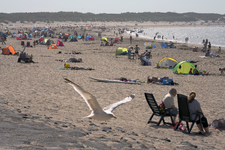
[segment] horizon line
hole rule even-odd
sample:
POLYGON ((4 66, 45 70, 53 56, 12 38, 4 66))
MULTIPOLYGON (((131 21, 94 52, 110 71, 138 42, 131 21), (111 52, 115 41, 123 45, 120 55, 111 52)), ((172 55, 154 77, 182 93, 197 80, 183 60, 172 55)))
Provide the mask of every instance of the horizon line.
POLYGON ((99 13, 87 12, 85 13, 85 12, 69 11, 54 11, 50 12, 46 11, 42 11, 38 12, 10 12, 12 13, 0 12, 0 13, 7 14, 23 13, 55 13, 66 12, 66 13, 68 12, 75 13, 88 14, 89 13, 97 15, 100 14, 117 14, 132 13, 137 13, 135 14, 140 13, 169 13, 184 14, 189 13, 204 14, 214 14, 225 15, 225 14, 215 13, 206 13, 190 12, 182 12, 184 13, 174 12, 169 11, 167 12, 129 12, 128 10, 128 12, 112 13, 99 13))

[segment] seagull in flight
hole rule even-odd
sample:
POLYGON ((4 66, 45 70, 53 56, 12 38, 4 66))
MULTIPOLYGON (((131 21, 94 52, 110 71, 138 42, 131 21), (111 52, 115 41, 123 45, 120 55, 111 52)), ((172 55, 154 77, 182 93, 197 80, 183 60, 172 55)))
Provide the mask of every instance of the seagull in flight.
POLYGON ((66 78, 64 78, 64 81, 73 87, 75 91, 79 93, 80 95, 85 101, 90 109, 92 111, 90 115, 89 115, 84 118, 94 119, 100 121, 106 121, 112 118, 116 118, 116 117, 112 112, 113 110, 119 106, 128 102, 132 100, 135 96, 135 94, 131 95, 130 96, 125 98, 125 99, 107 106, 108 107, 106 107, 102 109, 99 104, 97 100, 93 95, 82 88, 68 79, 66 78))

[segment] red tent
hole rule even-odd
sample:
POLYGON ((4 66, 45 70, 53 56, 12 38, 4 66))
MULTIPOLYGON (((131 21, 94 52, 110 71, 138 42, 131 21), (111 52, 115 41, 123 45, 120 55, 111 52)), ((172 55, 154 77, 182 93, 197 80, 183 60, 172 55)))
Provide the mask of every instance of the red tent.
POLYGON ((95 40, 94 37, 90 37, 89 40, 94 41, 95 40))
POLYGON ((21 38, 17 37, 15 38, 18 40, 23 40, 21 38))
POLYGON ((119 38, 115 38, 115 42, 119 41, 119 38))

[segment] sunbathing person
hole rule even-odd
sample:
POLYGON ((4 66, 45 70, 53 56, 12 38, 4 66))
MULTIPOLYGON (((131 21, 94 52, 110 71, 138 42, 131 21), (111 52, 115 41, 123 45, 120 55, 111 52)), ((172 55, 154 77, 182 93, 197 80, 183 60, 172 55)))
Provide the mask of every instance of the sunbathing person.
MULTIPOLYGON (((203 113, 199 102, 195 99, 196 95, 197 94, 193 91, 191 92, 190 93, 188 99, 189 105, 189 109, 191 114, 192 114, 191 119, 194 120, 196 116, 196 115, 192 113, 202 113, 203 113)), ((206 134, 210 134, 208 126, 207 118, 202 114, 201 116, 201 121, 206 134)), ((197 117, 197 121, 196 123, 198 128, 199 128, 201 134, 201 130, 200 119, 198 118, 197 117)))
POLYGON ((75 59, 77 58, 70 58, 69 61, 74 62, 82 62, 82 59, 81 58, 75 59))
POLYGON ((81 52, 72 51, 72 54, 81 54, 81 52))
POLYGON ((94 70, 96 69, 90 68, 77 67, 76 66, 74 67, 70 67, 72 71, 73 70, 94 70))

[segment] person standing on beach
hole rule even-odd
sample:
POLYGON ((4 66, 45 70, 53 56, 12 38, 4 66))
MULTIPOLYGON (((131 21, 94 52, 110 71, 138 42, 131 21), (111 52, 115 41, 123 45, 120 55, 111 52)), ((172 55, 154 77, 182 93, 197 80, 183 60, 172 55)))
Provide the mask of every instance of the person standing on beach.
POLYGON ((162 36, 162 41, 164 37, 165 36, 162 36))
POLYGON ((3 42, 6 46, 5 39, 2 35, 1 37, 0 37, 2 41, 2 46, 3 44, 3 42))
MULTIPOLYGON (((128 49, 128 59, 131 59, 131 53, 133 49, 133 47, 129 46, 128 49)), ((134 60, 134 55, 133 58, 134 60)))
POLYGON ((135 55, 137 60, 139 56, 139 51, 140 49, 137 44, 135 48, 135 55))
POLYGON ((130 35, 130 44, 132 44, 132 35, 130 35))
POLYGON ((208 48, 209 53, 211 49, 211 43, 209 41, 208 48))
POLYGON ((219 53, 221 53, 221 47, 219 47, 218 51, 219 49, 219 53))
POLYGON ((123 36, 121 36, 121 42, 123 42, 123 36))

